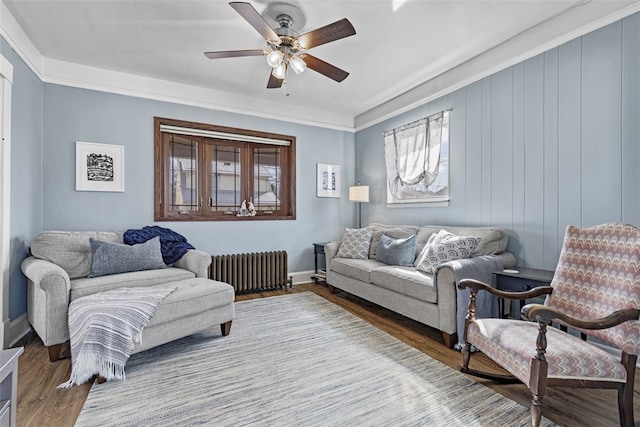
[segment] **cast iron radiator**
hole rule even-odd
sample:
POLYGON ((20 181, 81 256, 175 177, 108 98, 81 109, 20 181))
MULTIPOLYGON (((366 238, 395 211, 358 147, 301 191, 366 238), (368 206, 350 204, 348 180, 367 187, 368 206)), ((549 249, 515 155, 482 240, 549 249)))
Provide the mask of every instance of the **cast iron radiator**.
POLYGON ((292 283, 292 278, 288 276, 287 251, 273 251, 266 252, 224 255, 212 255, 212 263, 210 267, 210 279, 228 283, 233 286, 237 294, 291 287, 292 283))

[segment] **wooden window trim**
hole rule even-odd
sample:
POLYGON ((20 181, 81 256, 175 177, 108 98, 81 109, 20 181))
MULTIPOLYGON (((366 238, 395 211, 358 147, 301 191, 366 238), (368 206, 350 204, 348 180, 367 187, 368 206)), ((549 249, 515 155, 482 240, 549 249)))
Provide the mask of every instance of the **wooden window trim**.
MULTIPOLYGON (((240 221, 263 220, 291 220, 296 219, 296 140, 294 136, 193 122, 159 117, 154 117, 154 221, 240 221), (163 141, 162 136, 168 134, 160 129, 164 125, 237 135, 242 140, 242 136, 255 137, 288 142, 288 147, 282 151, 282 155, 280 161, 282 170, 280 178, 281 196, 281 210, 268 214, 260 211, 256 216, 248 217, 239 217, 208 209, 208 194, 210 194, 210 169, 204 166, 210 155, 204 148, 208 141, 216 141, 213 137, 188 136, 193 140, 199 142, 198 157, 198 171, 199 189, 198 198, 203 197, 199 209, 185 213, 180 213, 168 209, 168 205, 171 198, 167 175, 169 171, 169 144, 163 141)), ((256 147, 266 147, 270 144, 261 144, 257 142, 251 142, 224 140, 222 145, 232 145, 239 144, 242 148, 241 155, 250 157, 242 160, 244 165, 251 165, 251 168, 243 167, 242 194, 247 195, 252 185, 247 177, 253 178, 253 157, 249 149, 256 147)))

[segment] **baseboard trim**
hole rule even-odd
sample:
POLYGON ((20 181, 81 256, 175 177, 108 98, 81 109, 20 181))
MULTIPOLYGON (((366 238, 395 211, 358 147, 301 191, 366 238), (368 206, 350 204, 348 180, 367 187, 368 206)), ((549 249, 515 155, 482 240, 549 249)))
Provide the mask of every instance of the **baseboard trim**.
POLYGON ((310 270, 308 271, 295 272, 288 274, 292 277, 294 286, 296 285, 310 283, 312 282, 311 276, 315 274, 315 270, 310 270))
POLYGON ((32 332, 31 326, 28 321, 27 314, 25 313, 16 319, 10 322, 9 324, 8 343, 8 347, 12 347, 26 336, 32 332))

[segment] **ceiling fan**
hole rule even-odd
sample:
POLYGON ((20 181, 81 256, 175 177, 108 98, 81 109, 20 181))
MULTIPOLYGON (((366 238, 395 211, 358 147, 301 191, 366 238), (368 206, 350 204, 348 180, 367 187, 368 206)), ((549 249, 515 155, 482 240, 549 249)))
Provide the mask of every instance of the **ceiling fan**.
POLYGON ((349 73, 307 53, 308 49, 354 35, 356 30, 346 18, 304 34, 300 36, 294 29, 294 16, 300 27, 304 24, 304 17, 300 9, 293 5, 284 3, 274 3, 265 10, 265 16, 274 20, 280 26, 274 29, 269 24, 256 10, 249 2, 232 2, 228 4, 241 15, 267 42, 269 49, 256 49, 227 51, 205 52, 205 56, 211 59, 252 56, 266 56, 267 62, 272 68, 266 88, 280 88, 284 82, 288 69, 292 69, 296 74, 301 74, 307 67, 338 82, 342 82, 347 77, 349 73))

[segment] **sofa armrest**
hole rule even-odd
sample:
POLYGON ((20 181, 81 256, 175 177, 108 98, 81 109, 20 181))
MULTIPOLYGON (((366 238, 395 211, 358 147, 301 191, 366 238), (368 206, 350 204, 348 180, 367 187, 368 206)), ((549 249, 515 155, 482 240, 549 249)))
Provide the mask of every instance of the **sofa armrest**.
POLYGON ((28 256, 21 264, 21 269, 27 279, 27 312, 29 321, 46 346, 63 343, 69 339, 68 326, 68 312, 70 288, 70 280, 68 274, 59 266, 48 261, 28 256))
POLYGON ((324 245, 325 258, 326 272, 327 274, 330 270, 330 262, 336 255, 338 251, 339 247, 341 243, 340 241, 332 241, 324 245))
POLYGON ((200 277, 209 278, 209 266, 211 265, 212 259, 211 255, 202 251, 191 249, 184 256, 174 263, 174 266, 180 268, 188 270, 196 274, 196 277, 200 277))
POLYGON ((27 257, 21 264, 22 271, 27 278, 29 280, 45 291, 53 293, 58 292, 68 295, 70 288, 70 280, 68 274, 60 266, 48 261, 31 257, 27 257))
MULTIPOLYGON (((457 287, 455 275, 453 269, 445 263, 442 267, 437 269, 434 279, 438 295, 438 305, 440 324, 440 330, 449 333, 455 333, 457 326, 457 287)), ((516 265, 517 261, 514 255, 508 252, 504 252, 497 255, 484 255, 484 257, 491 257, 499 258, 502 262, 504 268, 509 268, 516 265)), ((456 261, 463 264, 470 263, 474 263, 474 257, 470 258, 456 261)))

